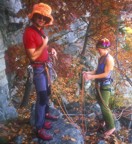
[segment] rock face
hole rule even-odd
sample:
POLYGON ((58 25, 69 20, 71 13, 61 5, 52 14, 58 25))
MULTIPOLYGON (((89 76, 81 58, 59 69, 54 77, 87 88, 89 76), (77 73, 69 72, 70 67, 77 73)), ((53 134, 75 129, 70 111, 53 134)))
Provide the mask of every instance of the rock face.
MULTIPOLYGON (((18 12, 21 7, 21 5, 20 0, 0 0, 0 121, 4 121, 11 118, 15 118, 17 115, 15 108, 11 106, 9 106, 10 100, 7 77, 6 76, 5 71, 6 65, 5 67, 4 52, 7 49, 4 42, 5 39, 5 37, 8 42, 8 43, 12 43, 8 41, 11 41, 13 38, 13 42, 17 43, 21 43, 22 41, 22 32, 14 33, 9 35, 12 36, 12 38, 8 37, 7 39, 6 34, 6 32, 9 32, 9 28, 10 28, 10 32, 19 27, 21 27, 21 23, 19 26, 19 21, 23 22, 22 19, 14 18, 13 15, 14 13, 18 12), (15 28, 11 27, 12 23, 15 28), (12 14, 12 16, 10 15, 9 17, 8 13, 12 14)), ((61 44, 66 44, 66 47, 64 53, 69 54, 70 54, 73 56, 78 56, 80 53, 80 49, 82 49, 83 44, 84 40, 81 40, 81 42, 77 42, 77 40, 85 35, 86 28, 86 24, 80 21, 77 21, 77 22, 71 25, 71 32, 65 31, 52 35, 53 36, 49 38, 53 39, 55 37, 59 37, 56 43, 61 44), (80 27, 84 30, 79 31, 77 30, 78 26, 80 29, 80 27)), ((90 54, 86 59, 85 64, 90 67, 95 68, 96 66, 96 58, 95 56, 91 57, 90 54)), ((132 90, 129 84, 126 82, 125 88, 121 89, 126 97, 130 97, 132 94, 132 90)), ((119 88, 121 87, 119 86, 118 86, 119 88)))
MULTIPOLYGON (((77 129, 77 125, 75 125, 66 121, 62 116, 62 114, 56 109, 52 106, 51 108, 50 106, 50 112, 54 115, 58 116, 58 120, 56 121, 52 121, 52 128, 49 130, 47 130, 47 133, 51 133, 49 134, 53 135, 53 140, 52 140, 48 142, 45 141, 45 142, 42 140, 37 138, 37 137, 32 140, 32 142, 37 142, 43 144, 84 144, 84 139, 82 135, 81 131, 78 127, 77 129)), ((31 125, 35 126, 34 125, 35 121, 34 120, 35 114, 34 110, 35 112, 35 105, 33 104, 31 112, 31 117, 30 121, 31 125)))
POLYGON ((4 51, 7 49, 5 45, 3 36, 5 36, 5 33, 4 32, 6 28, 6 17, 4 11, 5 13, 4 2, 3 0, 1 1, 0 2, 0 20, 1 18, 0 25, 0 122, 3 122, 7 120, 12 119, 17 117, 17 113, 14 107, 10 105, 9 106, 10 100, 9 91, 8 87, 8 83, 5 71, 6 68, 4 56, 4 51))

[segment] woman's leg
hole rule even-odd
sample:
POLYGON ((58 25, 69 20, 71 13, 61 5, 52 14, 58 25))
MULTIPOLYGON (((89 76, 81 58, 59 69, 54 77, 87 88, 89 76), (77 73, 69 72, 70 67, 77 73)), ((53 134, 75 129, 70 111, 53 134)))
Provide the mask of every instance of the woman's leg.
POLYGON ((114 120, 112 114, 112 113, 109 107, 109 101, 111 93, 108 89, 110 89, 110 86, 105 86, 101 89, 103 90, 100 90, 102 99, 101 100, 100 96, 98 92, 97 99, 100 105, 103 117, 104 120, 108 129, 109 130, 105 132, 105 135, 108 136, 112 134, 115 130, 114 120))
POLYGON ((106 85, 103 89, 105 90, 101 90, 101 92, 102 98, 104 102, 105 103, 101 102, 101 104, 100 104, 103 116, 104 119, 109 130, 110 129, 111 129, 115 127, 114 125, 114 121, 112 113, 109 107, 109 102, 111 94, 112 93, 108 90, 106 90, 110 88, 107 86, 106 85))

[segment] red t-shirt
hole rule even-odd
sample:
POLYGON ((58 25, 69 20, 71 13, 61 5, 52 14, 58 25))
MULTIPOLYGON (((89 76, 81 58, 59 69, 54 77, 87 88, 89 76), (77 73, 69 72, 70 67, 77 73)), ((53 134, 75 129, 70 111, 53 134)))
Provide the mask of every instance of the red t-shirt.
MULTIPOLYGON (((38 49, 42 44, 42 38, 39 33, 30 27, 28 27, 27 29, 26 27, 23 37, 23 41, 25 49, 29 49, 33 48, 38 49)), ((42 53, 35 61, 40 62, 44 62, 48 60, 48 52, 47 48, 45 48, 42 53)), ((45 33, 43 32, 45 31, 41 30, 42 33, 45 33)))

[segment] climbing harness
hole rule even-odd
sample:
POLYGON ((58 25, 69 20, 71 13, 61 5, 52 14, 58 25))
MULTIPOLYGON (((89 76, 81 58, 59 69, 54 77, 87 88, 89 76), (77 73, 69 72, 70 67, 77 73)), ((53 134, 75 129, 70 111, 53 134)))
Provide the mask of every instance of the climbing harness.
POLYGON ((41 63, 43 62, 31 62, 31 63, 27 68, 27 79, 26 81, 24 95, 21 103, 21 107, 26 106, 28 102, 29 96, 32 88, 33 80, 33 66, 31 65, 42 65, 44 67, 44 71, 43 69, 40 73, 34 75, 36 76, 44 72, 46 72, 46 73, 48 80, 48 85, 52 85, 50 84, 57 78, 57 74, 53 67, 53 65, 52 61, 48 61, 50 62, 41 63))
MULTIPOLYGON (((31 62, 32 65, 36 64, 34 65, 40 65, 44 67, 44 71, 46 72, 48 79, 48 83, 50 86, 52 82, 57 78, 57 74, 54 68, 53 67, 53 62, 50 60, 46 62, 31 62)), ((42 70, 42 72, 43 72, 43 71, 42 70)))

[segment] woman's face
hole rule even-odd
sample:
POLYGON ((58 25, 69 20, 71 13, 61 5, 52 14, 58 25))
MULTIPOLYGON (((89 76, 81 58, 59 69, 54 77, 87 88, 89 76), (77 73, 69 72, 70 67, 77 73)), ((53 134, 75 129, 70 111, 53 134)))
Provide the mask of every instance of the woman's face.
POLYGON ((96 48, 97 52, 101 55, 105 50, 106 49, 98 48, 100 47, 96 48))
POLYGON ((100 55, 100 48, 96 48, 97 51, 100 55))

